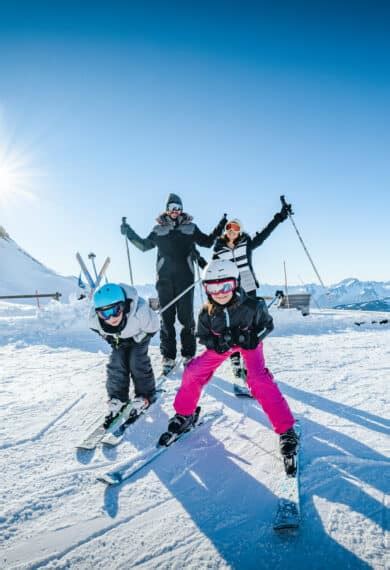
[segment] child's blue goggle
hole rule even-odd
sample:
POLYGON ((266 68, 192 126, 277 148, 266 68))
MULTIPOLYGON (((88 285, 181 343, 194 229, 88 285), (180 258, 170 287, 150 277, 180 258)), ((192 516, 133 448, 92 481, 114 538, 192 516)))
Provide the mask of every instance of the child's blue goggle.
POLYGON ((124 309, 125 303, 123 302, 119 302, 112 305, 105 307, 96 309, 96 312, 98 316, 104 320, 108 320, 112 317, 117 317, 124 309))

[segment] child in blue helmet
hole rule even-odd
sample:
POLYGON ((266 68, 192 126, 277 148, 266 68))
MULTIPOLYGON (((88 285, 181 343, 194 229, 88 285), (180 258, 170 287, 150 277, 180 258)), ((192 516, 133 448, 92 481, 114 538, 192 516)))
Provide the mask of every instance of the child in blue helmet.
POLYGON ((133 382, 135 395, 133 403, 141 409, 148 407, 155 400, 155 379, 150 359, 148 355, 148 350, 151 337, 159 330, 159 319, 157 315, 143 298, 139 297, 135 288, 124 284, 107 283, 98 289, 93 295, 93 307, 89 318, 90 328, 104 338, 113 348, 107 367, 106 385, 108 396, 108 411, 105 422, 107 427, 126 404, 129 398, 129 392, 130 376, 133 382))

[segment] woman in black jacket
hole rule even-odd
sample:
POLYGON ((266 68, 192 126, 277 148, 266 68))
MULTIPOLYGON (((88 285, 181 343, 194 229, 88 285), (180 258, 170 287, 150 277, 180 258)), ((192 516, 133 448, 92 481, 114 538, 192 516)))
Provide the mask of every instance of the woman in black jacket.
MULTIPOLYGON (((258 232, 252 237, 248 234, 244 232, 241 222, 237 219, 228 220, 225 226, 223 235, 216 240, 213 250, 213 259, 220 259, 229 260, 235 263, 239 271, 240 277, 240 285, 247 295, 256 297, 256 289, 259 285, 252 264, 252 254, 253 250, 260 246, 271 234, 278 225, 287 219, 289 213, 291 213, 291 205, 285 202, 280 212, 276 213, 270 223, 262 230, 258 232)), ((241 365, 240 356, 239 351, 230 356, 234 375, 238 378, 243 378, 245 372, 241 365)))

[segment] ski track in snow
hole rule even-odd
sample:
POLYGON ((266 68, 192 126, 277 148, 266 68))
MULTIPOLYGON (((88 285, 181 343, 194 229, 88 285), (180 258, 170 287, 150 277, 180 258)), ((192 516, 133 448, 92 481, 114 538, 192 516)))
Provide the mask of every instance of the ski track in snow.
MULTIPOLYGON (((167 391, 146 416, 129 429, 119 448, 101 447, 91 452, 74 449, 90 425, 104 412, 107 347, 87 330, 80 320, 86 309, 81 306, 49 307, 38 315, 24 306, 9 321, 9 303, 0 315, 0 438, 0 466, 2 470, 0 529, 1 569, 98 569, 159 568, 234 569, 289 568, 384 569, 389 566, 386 550, 389 479, 388 440, 390 424, 388 416, 388 376, 390 368, 390 331, 385 328, 355 328, 352 322, 363 319, 358 312, 319 311, 303 319, 296 311, 275 312, 276 331, 265 343, 266 359, 282 390, 303 426, 301 473, 302 526, 297 536, 278 536, 271 530, 276 504, 277 475, 282 469, 276 439, 262 410, 251 400, 236 398, 232 392, 232 376, 227 362, 221 365, 201 401, 204 411, 222 411, 223 417, 177 444, 131 479, 114 488, 106 487, 95 479, 97 474, 140 459, 143 450, 154 444, 172 412, 172 403, 180 378, 179 372, 163 386, 167 391)), ((152 359, 157 373, 160 365, 157 346, 152 348, 152 359)))

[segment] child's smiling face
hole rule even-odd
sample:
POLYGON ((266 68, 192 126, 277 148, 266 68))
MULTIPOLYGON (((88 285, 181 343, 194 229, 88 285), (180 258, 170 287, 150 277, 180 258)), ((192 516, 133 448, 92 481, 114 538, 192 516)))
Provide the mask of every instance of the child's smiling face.
POLYGON ((234 292, 230 291, 225 293, 224 292, 214 293, 210 295, 215 302, 221 305, 225 305, 225 304, 229 303, 233 296, 233 293, 234 292))

